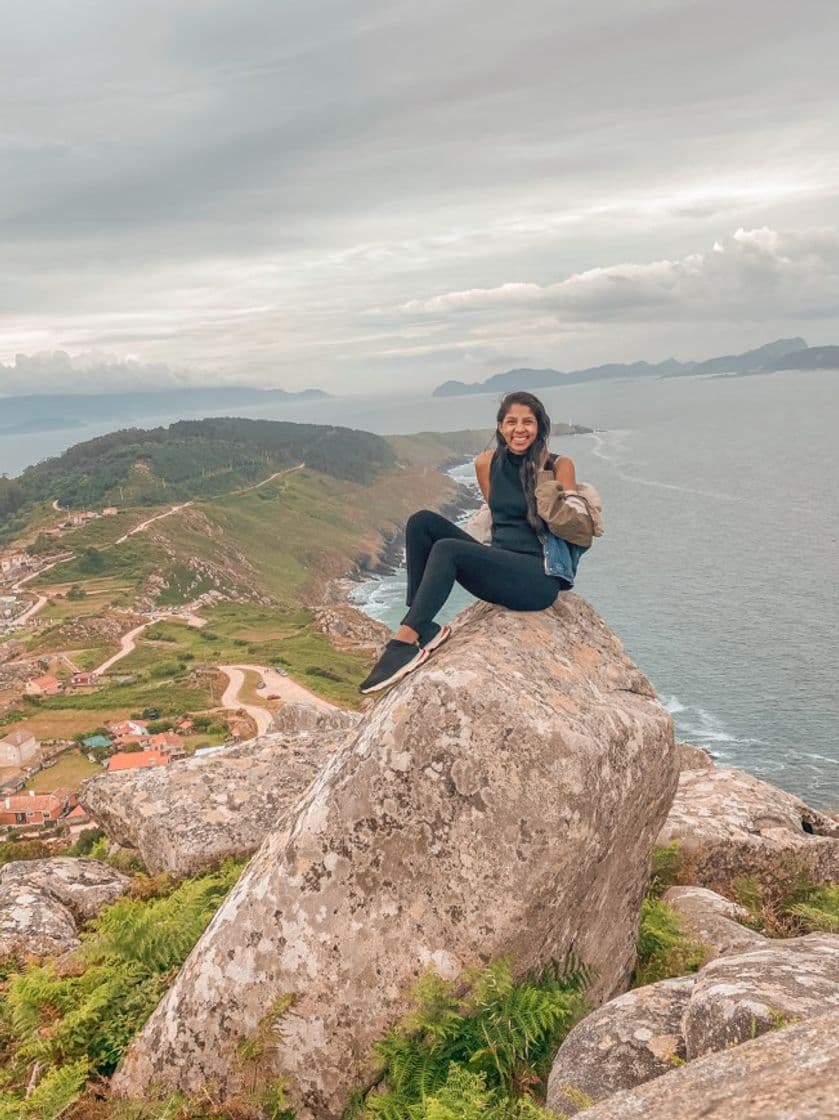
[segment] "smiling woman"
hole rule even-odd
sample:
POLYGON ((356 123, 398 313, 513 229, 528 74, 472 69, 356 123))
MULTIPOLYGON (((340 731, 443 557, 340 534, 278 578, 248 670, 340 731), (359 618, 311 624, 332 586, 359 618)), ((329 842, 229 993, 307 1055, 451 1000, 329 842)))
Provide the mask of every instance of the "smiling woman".
MULTIPOLYGON (((475 461, 476 476, 492 515, 492 543, 486 546, 440 515, 424 509, 412 515, 406 526, 407 597, 408 613, 366 680, 359 686, 362 693, 371 693, 391 685, 424 662, 433 650, 449 638, 450 629, 433 621, 457 582, 477 598, 518 611, 541 611, 553 603, 560 591, 573 585, 573 571, 565 575, 548 574, 543 553, 543 541, 551 511, 564 504, 567 493, 576 489, 574 467, 570 459, 551 457, 547 447, 552 425, 541 401, 529 392, 517 391, 506 395, 497 411, 496 450, 481 453, 475 461)), ((593 526, 580 527, 579 551, 590 545, 593 526)))

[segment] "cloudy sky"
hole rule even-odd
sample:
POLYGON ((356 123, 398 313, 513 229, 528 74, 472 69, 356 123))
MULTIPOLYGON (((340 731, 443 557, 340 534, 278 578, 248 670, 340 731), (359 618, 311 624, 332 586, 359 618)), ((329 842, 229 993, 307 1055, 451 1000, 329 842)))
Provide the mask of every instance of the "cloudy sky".
POLYGON ((0 59, 0 393, 214 382, 364 392, 429 388, 450 377, 472 381, 521 364, 571 369, 606 361, 702 358, 797 333, 813 345, 839 341, 839 7, 834 0, 516 0, 235 0, 50 0, 5 6, 0 59))

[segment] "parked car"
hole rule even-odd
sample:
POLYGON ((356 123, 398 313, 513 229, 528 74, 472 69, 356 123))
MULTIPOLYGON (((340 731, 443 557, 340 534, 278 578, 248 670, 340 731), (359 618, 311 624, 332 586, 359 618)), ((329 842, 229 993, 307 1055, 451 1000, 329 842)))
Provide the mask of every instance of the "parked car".
POLYGON ((261 690, 266 688, 266 684, 264 681, 260 681, 256 686, 257 690, 261 690))
POLYGON ((143 719, 154 720, 159 719, 161 715, 160 709, 152 708, 148 708, 143 711, 142 716, 143 719))

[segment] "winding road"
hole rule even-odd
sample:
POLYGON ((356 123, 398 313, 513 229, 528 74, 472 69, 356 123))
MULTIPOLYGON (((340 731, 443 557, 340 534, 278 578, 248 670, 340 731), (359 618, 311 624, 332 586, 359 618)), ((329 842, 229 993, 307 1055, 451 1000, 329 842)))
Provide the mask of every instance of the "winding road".
POLYGON ((245 672, 251 671, 260 675, 266 687, 265 692, 280 697, 284 703, 305 703, 326 711, 335 710, 335 706, 312 692, 292 679, 277 672, 272 668, 252 664, 220 665, 218 669, 227 676, 229 683, 221 699, 221 707, 234 710, 242 709, 255 721, 260 736, 270 729, 274 713, 267 708, 243 702, 239 698, 241 690, 245 683, 245 672))

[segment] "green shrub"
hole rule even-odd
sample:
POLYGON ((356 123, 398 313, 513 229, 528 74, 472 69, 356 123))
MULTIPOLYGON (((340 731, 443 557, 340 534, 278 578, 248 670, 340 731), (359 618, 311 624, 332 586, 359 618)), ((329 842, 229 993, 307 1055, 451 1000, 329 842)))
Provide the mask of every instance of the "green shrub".
POLYGON ((832 884, 827 886, 815 888, 805 901, 792 905, 791 914, 804 923, 808 932, 818 932, 839 933, 839 884, 832 884))
POLYGON ((15 841, 11 840, 0 843, 0 866, 16 861, 41 859, 50 856, 50 849, 42 841, 35 839, 15 841))

